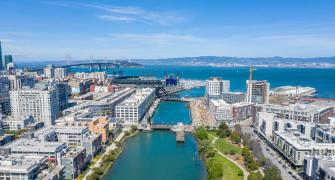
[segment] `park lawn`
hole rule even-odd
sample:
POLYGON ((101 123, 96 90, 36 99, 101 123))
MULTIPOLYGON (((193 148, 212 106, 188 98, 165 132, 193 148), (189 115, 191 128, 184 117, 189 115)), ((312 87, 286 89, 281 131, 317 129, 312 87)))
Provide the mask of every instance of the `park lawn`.
POLYGON ((235 151, 235 153, 241 155, 242 151, 242 148, 239 147, 233 144, 228 140, 225 138, 221 138, 217 140, 215 144, 215 147, 219 150, 224 154, 225 154, 229 153, 228 154, 232 151, 235 151))
POLYGON ((243 176, 238 176, 238 173, 241 171, 243 171, 233 163, 225 158, 219 155, 215 155, 214 160, 214 161, 218 161, 223 167, 223 174, 222 179, 225 180, 242 180, 243 178, 243 176))

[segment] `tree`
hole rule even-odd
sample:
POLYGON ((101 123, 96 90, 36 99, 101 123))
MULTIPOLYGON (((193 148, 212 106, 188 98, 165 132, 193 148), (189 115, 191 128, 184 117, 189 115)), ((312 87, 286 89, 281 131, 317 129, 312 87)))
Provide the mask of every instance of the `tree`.
POLYGON ((264 180, 282 180, 281 174, 279 169, 275 166, 271 166, 271 167, 265 170, 264 173, 264 180))
POLYGON ((208 134, 205 128, 201 127, 197 129, 196 132, 196 136, 201 140, 209 139, 208 138, 208 134))
POLYGON ((231 133, 231 140, 236 144, 240 143, 241 141, 241 139, 239 135, 234 131, 231 133))
POLYGON ((262 180, 263 178, 260 172, 254 173, 256 172, 251 172, 248 177, 248 180, 262 180))
POLYGON ((219 129, 229 129, 229 128, 224 122, 219 125, 219 129))
POLYGON ((241 129, 241 125, 239 124, 235 124, 234 127, 235 132, 241 137, 243 136, 243 133, 241 129))
POLYGON ((209 161, 208 166, 208 173, 209 179, 214 179, 222 177, 223 173, 223 168, 221 164, 212 160, 213 161, 209 161))
POLYGON ((131 128, 133 132, 137 131, 138 129, 138 127, 134 125, 131 125, 131 128))

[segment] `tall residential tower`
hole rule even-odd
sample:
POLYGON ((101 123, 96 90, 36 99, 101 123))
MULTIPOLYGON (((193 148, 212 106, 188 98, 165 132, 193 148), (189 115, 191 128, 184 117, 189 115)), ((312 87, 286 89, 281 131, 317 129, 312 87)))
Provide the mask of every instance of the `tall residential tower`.
POLYGON ((0 40, 0 70, 3 70, 4 69, 2 55, 1 42, 0 40))

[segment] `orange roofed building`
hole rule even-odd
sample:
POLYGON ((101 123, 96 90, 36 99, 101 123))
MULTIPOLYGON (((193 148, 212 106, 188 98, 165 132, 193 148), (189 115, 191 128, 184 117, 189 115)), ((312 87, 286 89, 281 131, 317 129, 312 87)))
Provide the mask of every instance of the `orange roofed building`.
POLYGON ((101 134, 102 136, 102 141, 105 145, 109 140, 109 121, 108 117, 104 116, 94 119, 88 123, 88 126, 90 130, 92 133, 101 134))

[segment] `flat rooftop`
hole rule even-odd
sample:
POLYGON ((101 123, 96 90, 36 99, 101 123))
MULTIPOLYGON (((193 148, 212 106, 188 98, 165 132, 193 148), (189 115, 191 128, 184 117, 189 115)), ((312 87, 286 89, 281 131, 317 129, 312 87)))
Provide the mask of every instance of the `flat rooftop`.
POLYGON ((21 173, 25 173, 31 171, 31 170, 36 168, 40 166, 39 165, 45 162, 46 162, 47 158, 44 156, 38 156, 26 155, 22 156, 18 155, 11 155, 4 157, 5 156, 0 156, 0 172, 4 172, 21 173))
POLYGON ((149 95, 155 91, 155 89, 153 88, 144 88, 140 89, 137 89, 137 91, 129 97, 119 104, 116 106, 137 106, 143 102, 149 95))

